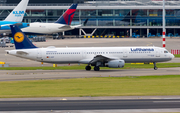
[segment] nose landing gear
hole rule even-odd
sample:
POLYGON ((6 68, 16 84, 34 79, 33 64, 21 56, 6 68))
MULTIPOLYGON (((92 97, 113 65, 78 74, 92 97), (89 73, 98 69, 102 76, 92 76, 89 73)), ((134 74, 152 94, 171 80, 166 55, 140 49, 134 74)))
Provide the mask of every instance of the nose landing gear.
POLYGON ((154 70, 155 70, 159 69, 156 67, 156 62, 153 62, 154 66, 154 70))

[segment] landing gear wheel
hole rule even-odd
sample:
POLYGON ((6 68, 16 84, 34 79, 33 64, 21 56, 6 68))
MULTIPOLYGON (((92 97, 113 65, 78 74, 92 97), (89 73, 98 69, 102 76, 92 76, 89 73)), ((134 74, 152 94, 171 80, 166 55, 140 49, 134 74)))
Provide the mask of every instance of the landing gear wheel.
POLYGON ((91 70, 91 66, 87 66, 85 67, 86 71, 90 71, 91 70))
POLYGON ((155 67, 154 66, 154 70, 157 70, 159 68, 155 67))
POLYGON ((100 70, 99 66, 95 66, 94 69, 94 71, 99 71, 100 70))

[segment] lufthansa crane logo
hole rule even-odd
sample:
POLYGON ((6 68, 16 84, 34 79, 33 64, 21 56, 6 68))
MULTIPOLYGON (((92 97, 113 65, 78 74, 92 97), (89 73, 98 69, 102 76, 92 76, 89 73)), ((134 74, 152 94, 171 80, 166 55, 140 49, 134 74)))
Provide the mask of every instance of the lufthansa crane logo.
POLYGON ((14 38, 16 42, 20 43, 24 40, 24 36, 23 33, 19 32, 17 32, 14 36, 14 38))

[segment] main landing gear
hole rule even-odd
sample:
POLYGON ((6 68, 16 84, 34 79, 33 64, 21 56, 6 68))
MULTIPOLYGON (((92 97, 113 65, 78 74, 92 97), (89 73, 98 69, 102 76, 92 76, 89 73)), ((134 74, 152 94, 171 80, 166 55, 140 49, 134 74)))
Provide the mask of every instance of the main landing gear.
POLYGON ((99 66, 95 66, 94 69, 94 71, 99 71, 100 70, 99 66))
MULTIPOLYGON (((91 65, 90 67, 89 65, 85 67, 86 71, 90 71, 91 69, 91 65)), ((100 70, 99 66, 95 66, 94 69, 94 71, 99 71, 100 70)))
POLYGON ((156 62, 153 62, 154 66, 154 70, 155 70, 159 69, 156 67, 156 62))
POLYGON ((90 71, 91 69, 91 65, 90 67, 89 65, 85 67, 86 71, 90 71))

